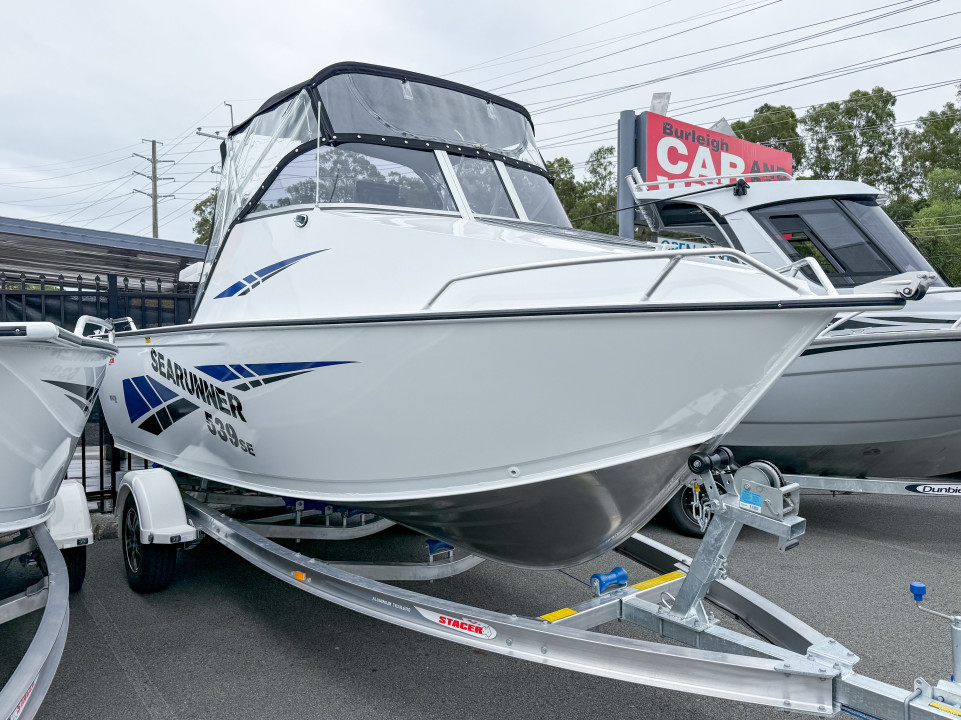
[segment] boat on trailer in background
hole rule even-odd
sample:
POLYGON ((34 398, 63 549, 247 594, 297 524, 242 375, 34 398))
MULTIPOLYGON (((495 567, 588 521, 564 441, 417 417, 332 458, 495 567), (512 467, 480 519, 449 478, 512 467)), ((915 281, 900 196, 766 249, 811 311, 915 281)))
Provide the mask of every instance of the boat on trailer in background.
MULTIPOLYGON (((737 252, 738 264, 711 259, 704 250, 668 250, 571 229, 535 141, 532 121, 523 106, 482 91, 417 73, 344 62, 278 94, 229 133, 208 255, 201 271, 195 317, 186 325, 117 333, 119 357, 106 376, 103 408, 116 446, 183 474, 300 502, 330 504, 375 514, 486 558, 533 568, 563 567, 589 560, 622 542, 658 511, 678 487, 689 454, 714 448, 836 313, 904 304, 895 293, 819 297, 802 283, 737 252), (631 381, 639 365, 672 370, 648 382, 631 381), (695 348, 724 348, 706 367, 695 348)), ((131 536, 141 535, 132 498, 131 536)))
MULTIPOLYGON (((636 172, 627 181, 647 223, 666 246, 729 248, 740 250, 769 266, 806 280, 815 293, 848 297, 885 288, 903 288, 906 295, 916 295, 908 310, 841 313, 826 327, 725 440, 740 461, 766 459, 803 487, 845 491, 961 497, 961 481, 938 477, 961 472, 961 289, 949 287, 907 236, 883 211, 881 191, 862 183, 836 180, 794 181, 786 174, 761 178, 709 178, 683 188, 644 182, 636 172), (742 181, 739 192, 731 191, 735 181, 742 181)), ((670 502, 671 516, 682 529, 700 535, 704 522, 694 490, 684 489, 670 502)))
POLYGON ((107 366, 117 351, 109 341, 87 336, 88 331, 110 337, 110 323, 83 316, 72 334, 48 322, 0 323, 0 394, 4 402, 0 423, 0 564, 20 558, 45 570, 44 576, 23 590, 0 600, 0 624, 43 608, 44 612, 34 639, 13 673, 0 690, 0 718, 33 718, 57 670, 67 632, 69 612, 68 593, 79 589, 85 577, 86 549, 94 538, 83 485, 63 479, 94 403, 107 366))

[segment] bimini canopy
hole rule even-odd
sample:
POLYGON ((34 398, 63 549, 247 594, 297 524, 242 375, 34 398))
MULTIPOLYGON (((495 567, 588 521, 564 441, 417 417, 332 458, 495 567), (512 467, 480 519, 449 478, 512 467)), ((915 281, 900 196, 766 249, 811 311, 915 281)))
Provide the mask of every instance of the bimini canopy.
POLYGON ((544 160, 535 146, 532 121, 526 109, 512 101, 463 85, 412 72, 361 63, 340 63, 326 68, 312 78, 271 97, 253 116, 231 129, 224 146, 224 163, 204 277, 231 225, 250 210, 254 199, 272 174, 314 145, 334 145, 348 141, 427 148, 442 142, 456 151, 478 154, 546 174, 544 160))

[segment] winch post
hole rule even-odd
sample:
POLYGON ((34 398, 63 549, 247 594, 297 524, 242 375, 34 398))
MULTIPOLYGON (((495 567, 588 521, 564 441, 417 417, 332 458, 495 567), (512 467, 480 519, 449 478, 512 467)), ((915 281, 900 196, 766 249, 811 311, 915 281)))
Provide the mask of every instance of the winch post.
POLYGON ((743 525, 732 517, 731 513, 722 510, 714 516, 694 557, 687 575, 680 587, 670 613, 684 620, 696 615, 714 580, 726 578, 727 559, 743 525))
POLYGON ((707 617, 702 602, 714 581, 726 577, 727 560, 742 527, 746 524, 779 537, 779 549, 784 550, 796 547, 805 528, 805 521, 797 516, 799 501, 797 484, 785 484, 776 468, 768 463, 761 461, 741 467, 736 466, 731 451, 722 447, 712 454, 696 453, 689 458, 688 467, 698 477, 708 496, 713 518, 671 607, 671 615, 683 620, 707 617))

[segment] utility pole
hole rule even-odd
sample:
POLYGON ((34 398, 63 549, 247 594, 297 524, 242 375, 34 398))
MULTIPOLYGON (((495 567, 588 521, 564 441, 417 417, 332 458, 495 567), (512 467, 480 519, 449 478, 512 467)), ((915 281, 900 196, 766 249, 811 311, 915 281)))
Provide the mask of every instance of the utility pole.
POLYGON ((165 198, 174 197, 174 194, 158 195, 158 181, 172 180, 174 178, 158 178, 158 164, 164 162, 171 163, 173 160, 158 160, 157 155, 157 145, 162 143, 156 140, 150 140, 144 139, 143 142, 151 142, 151 155, 149 158, 134 152, 133 156, 139 157, 151 163, 151 171, 150 175, 137 171, 133 171, 134 174, 140 175, 151 180, 151 185, 152 189, 150 193, 134 188, 134 192, 149 195, 152 199, 152 238, 159 238, 158 202, 160 198, 165 198))

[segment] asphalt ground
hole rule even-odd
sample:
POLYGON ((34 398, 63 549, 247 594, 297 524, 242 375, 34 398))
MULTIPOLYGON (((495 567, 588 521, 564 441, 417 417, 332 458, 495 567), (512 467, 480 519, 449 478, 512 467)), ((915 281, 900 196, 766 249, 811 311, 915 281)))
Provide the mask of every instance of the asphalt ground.
MULTIPOLYGON (((37 717, 50 719, 297 718, 499 718, 581 718, 602 716, 644 718, 785 718, 783 711, 597 678, 475 650, 381 622, 315 598, 265 574, 209 538, 192 551, 179 553, 177 579, 166 591, 144 597, 127 588, 118 539, 108 539, 89 547, 87 583, 72 597, 69 633, 60 667, 37 717)), ((909 689, 918 675, 934 681, 951 673, 949 623, 916 611, 906 588, 911 580, 927 582, 931 607, 956 613, 961 607, 961 501, 957 498, 805 495, 800 507, 809 527, 798 550, 779 555, 774 538, 745 528, 729 563, 730 575, 861 655, 860 673, 909 689)), ((537 616, 587 598, 590 592, 579 581, 622 564, 634 583, 653 574, 613 553, 568 572, 526 572, 486 562, 461 576, 433 583, 404 583, 409 589, 495 610, 537 616)), ((354 558, 410 559, 409 553, 423 553, 422 540, 401 528, 350 543, 304 544, 297 548, 331 559, 354 558)), ((30 641, 40 617, 37 613, 0 626, 0 683, 11 673, 30 641)), ((692 555, 698 542, 652 523, 643 533, 692 555)), ((29 580, 30 570, 13 565, 0 578, 0 593, 29 580)), ((614 634, 654 639, 627 623, 610 623, 601 629, 614 634)))

